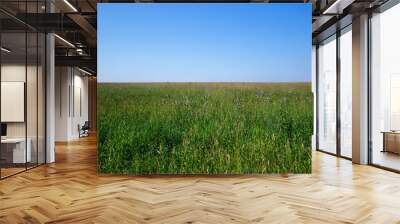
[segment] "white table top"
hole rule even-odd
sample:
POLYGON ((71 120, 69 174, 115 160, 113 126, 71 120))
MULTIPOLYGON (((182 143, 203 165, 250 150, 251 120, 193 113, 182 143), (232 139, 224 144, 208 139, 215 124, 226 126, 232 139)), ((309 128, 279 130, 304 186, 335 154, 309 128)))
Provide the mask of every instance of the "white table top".
POLYGON ((394 131, 390 130, 392 131, 381 131, 381 133, 388 134, 400 134, 400 131, 396 131, 398 130, 394 131))
MULTIPOLYGON (((25 141, 25 138, 4 138, 6 139, 1 139, 1 143, 20 143, 25 141)), ((27 140, 28 141, 30 141, 29 137, 27 140)))

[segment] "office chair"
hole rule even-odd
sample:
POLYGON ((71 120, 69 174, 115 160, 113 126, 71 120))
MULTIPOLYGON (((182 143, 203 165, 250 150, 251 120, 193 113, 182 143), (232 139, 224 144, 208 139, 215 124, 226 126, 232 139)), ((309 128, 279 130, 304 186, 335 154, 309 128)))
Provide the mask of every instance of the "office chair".
POLYGON ((90 124, 89 126, 89 121, 85 121, 84 125, 81 128, 79 124, 78 126, 79 132, 79 138, 83 137, 87 137, 89 134, 90 124))

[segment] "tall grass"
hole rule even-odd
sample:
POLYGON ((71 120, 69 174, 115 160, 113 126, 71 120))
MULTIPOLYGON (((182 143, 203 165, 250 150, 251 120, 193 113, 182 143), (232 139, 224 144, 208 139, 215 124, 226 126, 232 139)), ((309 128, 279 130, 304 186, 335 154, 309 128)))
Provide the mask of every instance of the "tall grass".
POLYGON ((154 84, 98 84, 98 170, 103 173, 142 174, 235 174, 258 173, 311 173, 311 143, 313 112, 313 102, 310 83, 300 83, 261 84, 254 83, 158 83, 154 84))

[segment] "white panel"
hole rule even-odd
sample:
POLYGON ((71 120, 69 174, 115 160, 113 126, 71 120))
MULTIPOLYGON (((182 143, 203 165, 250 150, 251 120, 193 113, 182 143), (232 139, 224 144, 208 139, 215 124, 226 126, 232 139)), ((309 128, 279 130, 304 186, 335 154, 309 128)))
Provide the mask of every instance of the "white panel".
POLYGON ((1 122, 24 122, 24 82, 1 82, 1 122))
MULTIPOLYGON (((47 83, 46 90, 46 96, 47 94, 46 101, 47 105, 46 109, 47 113, 46 120, 47 120, 46 125, 47 134, 46 135, 47 148, 46 149, 46 163, 50 163, 55 161, 55 146, 54 142, 55 132, 55 60, 54 62, 55 54, 55 42, 53 34, 48 34, 46 42, 47 47, 46 56, 47 65, 46 82, 47 83)), ((47 7, 50 12, 54 11, 54 6, 47 0, 47 7)))

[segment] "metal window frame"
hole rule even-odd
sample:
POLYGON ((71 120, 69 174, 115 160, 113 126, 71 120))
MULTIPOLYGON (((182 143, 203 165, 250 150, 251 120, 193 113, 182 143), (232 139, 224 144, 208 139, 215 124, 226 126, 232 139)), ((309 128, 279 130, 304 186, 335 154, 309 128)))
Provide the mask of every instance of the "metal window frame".
MULTIPOLYGON (((367 140, 368 142, 368 159, 367 164, 371 166, 375 167, 392 172, 400 173, 400 170, 399 170, 373 163, 373 152, 372 129, 372 91, 373 93, 372 84, 372 53, 373 55, 372 46, 372 26, 371 21, 373 17, 373 13, 382 13, 391 8, 399 4, 400 4, 400 0, 389 0, 385 2, 385 3, 378 7, 367 11, 368 15, 367 46, 368 46, 367 63, 368 68, 367 71, 367 80, 368 84, 367 97, 367 102, 368 112, 367 110, 368 122, 367 126, 368 136, 367 140)), ((340 43, 339 37, 343 34, 337 35, 337 31, 335 34, 330 35, 323 39, 319 41, 316 45, 316 113, 316 150, 324 153, 349 160, 353 159, 342 155, 341 154, 341 148, 339 144, 340 142, 340 134, 341 130, 340 123, 340 113, 338 113, 338 106, 340 107, 340 87, 337 90, 336 96, 337 102, 336 118, 337 126, 340 130, 337 130, 337 135, 336 144, 337 148, 336 153, 332 153, 319 148, 319 109, 318 105, 319 99, 319 73, 318 52, 319 44, 332 36, 336 34, 337 48, 340 43)), ((338 68, 338 61, 337 63, 337 77, 339 77, 339 82, 337 78, 336 83, 340 85, 340 64, 338 68)), ((336 52, 338 58, 340 63, 340 51, 336 52)), ((346 29, 351 23, 340 29, 340 31, 346 29)))
POLYGON ((367 59, 367 67, 368 65, 367 74, 367 81, 368 85, 367 90, 367 108, 368 106, 367 117, 368 121, 367 128, 368 135, 367 139, 368 143, 368 152, 367 161, 368 165, 385 170, 396 173, 400 173, 400 169, 396 169, 386 166, 379 164, 373 162, 373 154, 372 121, 372 107, 373 103, 372 98, 373 91, 372 84, 372 59, 373 55, 372 44, 372 33, 373 29, 372 25, 373 13, 383 13, 391 8, 400 4, 400 0, 389 0, 380 6, 372 10, 368 11, 368 15, 367 26, 368 27, 367 34, 367 44, 368 48, 367 59))
POLYGON ((342 32, 348 28, 353 24, 350 23, 341 28, 337 23, 336 26, 336 32, 319 41, 316 45, 316 105, 316 151, 322 152, 331 155, 348 160, 352 161, 352 158, 342 155, 341 144, 341 119, 340 115, 341 91, 340 86, 341 82, 340 47, 340 37, 346 32, 342 32), (319 116, 319 91, 320 93, 319 84, 320 77, 319 70, 319 53, 318 49, 319 49, 321 43, 324 42, 330 38, 332 38, 332 35, 336 37, 331 41, 336 41, 336 101, 336 152, 334 153, 324 150, 319 147, 319 121, 320 123, 319 116))

